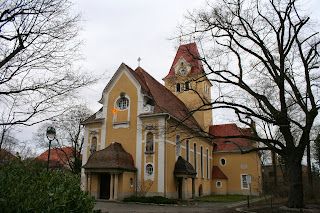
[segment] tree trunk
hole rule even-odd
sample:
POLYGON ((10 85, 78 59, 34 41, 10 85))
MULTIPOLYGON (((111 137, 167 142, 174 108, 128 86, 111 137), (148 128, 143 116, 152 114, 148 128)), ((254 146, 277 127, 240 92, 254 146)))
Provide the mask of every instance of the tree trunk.
POLYGON ((303 188, 302 177, 302 173, 301 158, 298 157, 300 156, 295 155, 294 152, 288 157, 287 161, 289 177, 290 187, 289 196, 288 200, 287 205, 290 208, 302 208, 304 207, 303 188))
POLYGON ((308 178, 308 188, 307 192, 308 198, 306 199, 313 199, 315 198, 313 188, 313 183, 311 167, 311 156, 310 143, 308 143, 307 148, 307 162, 308 178))

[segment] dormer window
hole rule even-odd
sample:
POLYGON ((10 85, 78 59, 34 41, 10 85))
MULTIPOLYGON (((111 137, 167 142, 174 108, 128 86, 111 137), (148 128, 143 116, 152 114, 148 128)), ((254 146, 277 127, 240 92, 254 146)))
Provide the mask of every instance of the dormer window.
POLYGON ((178 83, 176 85, 176 92, 181 92, 181 85, 182 84, 178 83))

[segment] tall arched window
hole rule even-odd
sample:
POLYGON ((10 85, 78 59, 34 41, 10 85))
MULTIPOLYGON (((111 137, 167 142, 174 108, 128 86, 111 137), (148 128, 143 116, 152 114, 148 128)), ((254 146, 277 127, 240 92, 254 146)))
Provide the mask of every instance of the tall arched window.
POLYGON ((150 131, 147 135, 146 148, 146 153, 153 153, 154 151, 153 135, 150 131))
POLYGON ((194 168, 197 173, 197 145, 198 144, 194 143, 194 168))
POLYGON ((203 148, 201 145, 200 151, 200 155, 201 159, 200 159, 201 173, 201 178, 204 178, 204 173, 203 158, 203 148))
POLYGON ((190 160, 190 143, 188 138, 186 141, 186 159, 188 163, 190 160))
POLYGON ((181 156, 181 140, 180 135, 176 135, 176 156, 181 156))
POLYGON ((210 150, 206 149, 206 154, 207 158, 205 159, 207 159, 207 163, 206 167, 207 171, 206 169, 207 173, 207 179, 209 179, 209 151, 210 150))

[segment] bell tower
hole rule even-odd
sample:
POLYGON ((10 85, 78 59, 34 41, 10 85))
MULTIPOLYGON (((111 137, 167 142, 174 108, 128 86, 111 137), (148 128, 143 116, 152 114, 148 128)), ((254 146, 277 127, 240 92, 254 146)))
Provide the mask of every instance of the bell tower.
POLYGON ((203 110, 209 108, 202 106, 211 102, 211 90, 212 84, 207 78, 203 68, 199 53, 197 47, 195 43, 189 43, 191 44, 182 45, 179 47, 172 65, 168 75, 163 79, 165 83, 165 87, 167 88, 181 100, 187 106, 190 111, 197 110, 193 115, 199 124, 205 131, 209 131, 209 126, 212 125, 212 110, 203 110))

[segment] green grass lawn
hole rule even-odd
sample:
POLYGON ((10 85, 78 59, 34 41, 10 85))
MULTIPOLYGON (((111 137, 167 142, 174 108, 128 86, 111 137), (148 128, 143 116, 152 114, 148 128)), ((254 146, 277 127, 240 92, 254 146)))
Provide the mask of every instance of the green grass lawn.
MULTIPOLYGON (((196 198, 196 200, 201 201, 219 202, 233 202, 238 201, 247 200, 247 196, 245 195, 208 195, 210 196, 205 196, 196 198)), ((254 198, 256 198, 256 196, 251 197, 254 198)))

